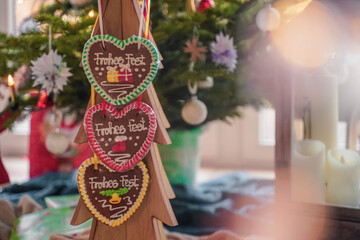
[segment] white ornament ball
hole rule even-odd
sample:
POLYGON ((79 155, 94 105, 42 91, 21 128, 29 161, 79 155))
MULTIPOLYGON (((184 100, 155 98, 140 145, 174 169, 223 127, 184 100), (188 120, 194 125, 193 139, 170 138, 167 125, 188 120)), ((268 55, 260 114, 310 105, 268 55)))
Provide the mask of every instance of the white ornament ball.
POLYGON ((70 143, 70 142, 67 136, 61 132, 59 131, 61 130, 57 129, 56 130, 48 134, 45 141, 45 145, 48 151, 51 153, 56 155, 64 153, 68 148, 70 143))
POLYGON ((202 101, 198 100, 196 96, 193 96, 190 101, 187 102, 182 109, 181 115, 185 122, 191 125, 198 125, 204 122, 207 116, 207 108, 205 104, 202 101))
POLYGON ((258 12, 256 16, 256 23, 259 29, 264 32, 273 30, 277 28, 279 26, 280 22, 280 15, 278 11, 274 8, 272 8, 270 4, 269 4, 258 12))

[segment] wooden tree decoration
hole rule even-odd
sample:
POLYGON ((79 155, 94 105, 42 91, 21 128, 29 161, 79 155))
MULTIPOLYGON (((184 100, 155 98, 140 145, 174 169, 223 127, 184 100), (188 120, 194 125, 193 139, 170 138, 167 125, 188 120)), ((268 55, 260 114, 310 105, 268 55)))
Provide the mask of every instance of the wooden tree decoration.
MULTIPOLYGON (((170 127, 159 101, 155 90, 151 82, 143 94, 142 101, 150 106, 153 110, 156 116, 157 126, 154 141, 151 145, 149 152, 143 161, 147 167, 150 178, 146 195, 141 204, 134 214, 118 227, 112 227, 103 223, 93 216, 85 204, 82 198, 79 201, 72 220, 71 224, 78 225, 92 218, 93 220, 90 236, 90 239, 125 239, 130 240, 153 239, 166 239, 163 229, 162 223, 172 226, 178 225, 176 219, 170 204, 169 200, 175 197, 174 193, 166 176, 157 147, 157 143, 166 145, 172 143, 165 129, 170 127)), ((141 19, 141 10, 137 0, 103 0, 103 13, 104 33, 109 34, 119 39, 126 39, 137 34, 141 19)), ((83 126, 79 131, 75 141, 77 143, 84 143, 88 141, 83 126)), ((100 34, 100 28, 98 20, 93 31, 94 36, 100 34)), ((95 92, 95 104, 102 103, 102 97, 95 92)), ((156 46, 150 33, 150 41, 156 46)), ((89 100, 88 108, 92 105, 89 100)))

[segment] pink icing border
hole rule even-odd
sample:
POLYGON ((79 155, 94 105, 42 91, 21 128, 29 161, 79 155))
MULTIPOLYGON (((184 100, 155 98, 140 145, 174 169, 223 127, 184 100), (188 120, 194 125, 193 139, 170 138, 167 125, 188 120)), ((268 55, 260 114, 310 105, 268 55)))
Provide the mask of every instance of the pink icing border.
MULTIPOLYGON (((123 164, 118 164, 111 160, 96 140, 93 128, 92 127, 93 117, 94 113, 98 112, 103 110, 103 104, 98 104, 88 109, 85 115, 84 122, 84 126, 90 146, 103 163, 112 169, 121 172, 126 171, 130 169, 145 157, 149 150, 152 142, 153 142, 156 130, 157 125, 156 120, 156 116, 153 110, 150 106, 146 104, 141 102, 139 108, 149 116, 149 120, 150 124, 148 134, 143 144, 135 155, 123 164)), ((137 109, 138 105, 137 101, 127 105, 119 111, 116 108, 116 107, 108 103, 105 104, 105 109, 110 112, 117 119, 119 119, 126 115, 130 110, 137 109)))

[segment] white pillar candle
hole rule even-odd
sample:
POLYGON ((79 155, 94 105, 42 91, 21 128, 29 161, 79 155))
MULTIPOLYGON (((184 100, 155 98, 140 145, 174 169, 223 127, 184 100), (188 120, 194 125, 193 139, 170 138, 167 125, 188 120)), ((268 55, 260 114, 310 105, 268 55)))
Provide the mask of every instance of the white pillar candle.
POLYGON ((307 139, 295 143, 292 164, 292 196, 295 201, 300 201, 316 203, 325 203, 325 145, 320 141, 307 139))
POLYGON ((332 149, 328 151, 327 166, 327 172, 328 176, 327 183, 327 201, 333 204, 347 206, 358 207, 360 199, 359 179, 360 167, 360 158, 358 153, 351 150, 342 150, 332 149))
POLYGON ((337 148, 337 135, 338 113, 338 79, 331 77, 323 77, 321 78, 317 78, 312 81, 311 90, 312 88, 310 101, 311 109, 311 139, 315 139, 321 141, 325 144, 326 148, 326 152, 330 149, 337 148))
MULTIPOLYGON (((325 154, 328 150, 337 148, 337 130, 339 105, 338 104, 338 82, 337 78, 324 76, 323 77, 315 78, 312 82, 311 86, 310 109, 311 113, 310 122, 311 139, 321 140, 325 145, 326 149, 325 154)), ((327 182, 328 175, 326 166, 327 162, 326 160, 325 167, 325 181, 327 182)))

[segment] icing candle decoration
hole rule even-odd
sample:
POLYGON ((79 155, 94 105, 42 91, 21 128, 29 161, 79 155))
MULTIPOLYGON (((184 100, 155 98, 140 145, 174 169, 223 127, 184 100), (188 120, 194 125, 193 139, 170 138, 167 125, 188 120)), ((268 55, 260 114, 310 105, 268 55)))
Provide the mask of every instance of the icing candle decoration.
POLYGON ((11 75, 9 73, 8 78, 8 86, 10 87, 11 97, 11 102, 14 103, 15 101, 15 92, 14 85, 15 83, 11 75))
POLYGON ((159 62, 158 52, 152 43, 148 40, 134 36, 122 41, 110 35, 98 35, 88 40, 83 49, 82 64, 86 75, 89 81, 96 91, 108 102, 114 105, 122 105, 127 103, 141 94, 152 81, 157 73, 159 62), (105 47, 103 47, 102 38, 104 39, 105 47))
POLYGON ((103 164, 101 162, 98 166, 98 170, 94 170, 94 166, 93 158, 88 159, 80 166, 78 174, 78 181, 79 191, 86 205, 92 214, 100 221, 112 227, 116 227, 123 223, 132 216, 140 205, 146 193, 149 180, 148 170, 142 161, 138 162, 131 171, 120 173, 112 170, 103 164))
POLYGON ((85 117, 84 125, 88 140, 91 147, 98 157, 110 168, 119 172, 126 171, 134 167, 134 165, 145 157, 154 138, 157 125, 156 122, 156 117, 151 107, 144 103, 131 102, 119 111, 112 105, 108 103, 104 104, 99 104, 92 107, 86 112, 85 117), (106 117, 103 114, 103 108, 105 108, 106 117), (139 113, 136 112, 139 106, 139 113))

